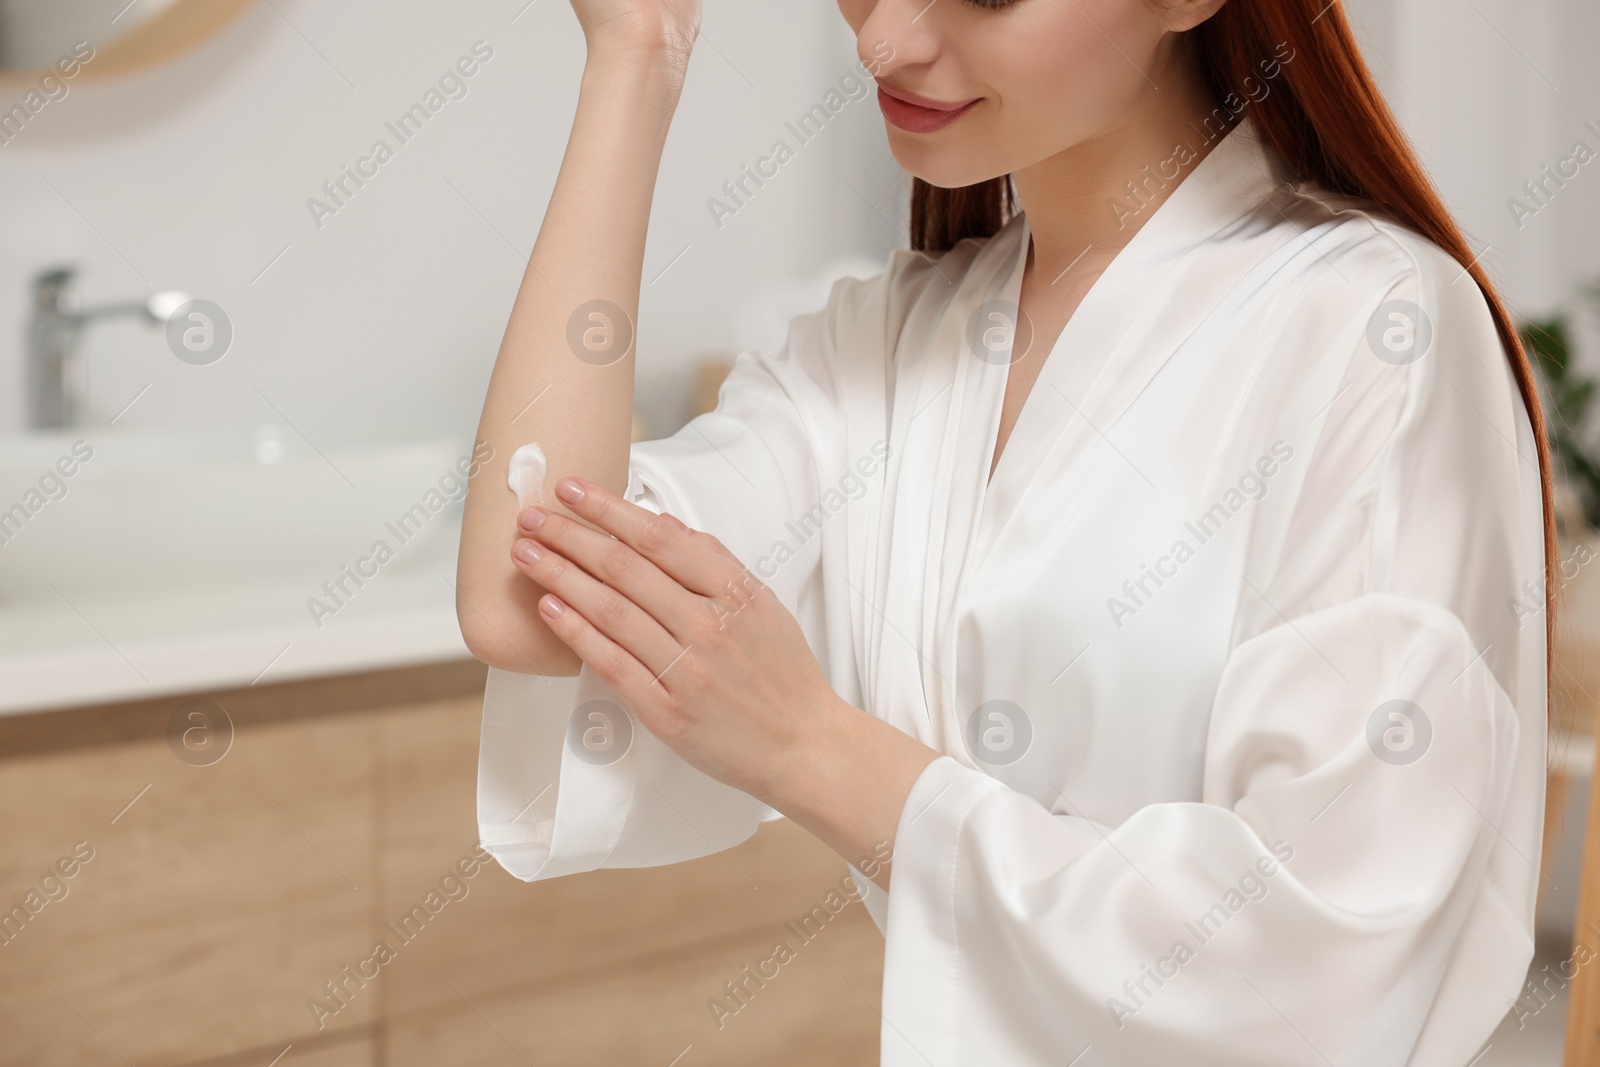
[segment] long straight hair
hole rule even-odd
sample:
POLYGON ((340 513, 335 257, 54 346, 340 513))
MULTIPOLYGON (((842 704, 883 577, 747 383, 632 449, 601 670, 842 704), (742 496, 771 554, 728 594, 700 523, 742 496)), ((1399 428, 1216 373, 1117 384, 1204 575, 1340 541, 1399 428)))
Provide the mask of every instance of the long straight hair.
MULTIPOLYGON (((1284 62, 1271 92, 1247 105, 1256 130, 1300 180, 1311 180, 1333 192, 1373 202, 1394 219, 1445 249, 1471 275, 1487 301, 1533 427, 1540 469, 1544 530, 1547 693, 1553 680, 1556 608, 1560 577, 1549 444, 1535 376, 1510 313, 1415 154, 1362 58, 1341 4, 1319 0, 1228 0, 1215 16, 1183 35, 1216 101, 1240 100, 1239 91, 1284 41, 1294 49, 1292 61, 1284 62)), ((944 190, 915 179, 911 199, 910 238, 913 249, 942 253, 964 238, 992 236, 1017 209, 1009 175, 965 187, 944 190)))

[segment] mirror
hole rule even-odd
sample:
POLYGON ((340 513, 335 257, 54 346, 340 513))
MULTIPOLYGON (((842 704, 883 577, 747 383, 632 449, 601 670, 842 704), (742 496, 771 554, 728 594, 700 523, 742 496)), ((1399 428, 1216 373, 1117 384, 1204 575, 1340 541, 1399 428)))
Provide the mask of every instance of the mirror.
POLYGON ((154 65, 184 53, 226 27, 254 5, 258 0, 0 0, 0 74, 25 77, 55 69, 65 77, 103 77, 154 65))

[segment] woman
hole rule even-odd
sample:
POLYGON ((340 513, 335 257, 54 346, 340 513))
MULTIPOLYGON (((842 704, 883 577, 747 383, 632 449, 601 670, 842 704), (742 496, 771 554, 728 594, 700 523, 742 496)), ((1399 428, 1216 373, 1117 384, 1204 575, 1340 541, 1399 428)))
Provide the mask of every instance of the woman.
POLYGON ((497 457, 470 490, 458 608, 469 647, 495 669, 486 702, 479 805, 483 842, 519 878, 678 861, 743 841, 763 816, 788 815, 850 860, 885 939, 884 1064, 1466 1064, 1516 997, 1530 956, 1542 813, 1549 614, 1542 599, 1551 531, 1545 443, 1528 366, 1499 302, 1374 90, 1339 7, 1316 0, 840 0, 879 91, 895 158, 916 177, 911 242, 876 279, 838 281, 824 310, 795 319, 781 351, 741 355, 712 414, 628 451, 633 331, 651 189, 699 17, 693 0, 573 0, 590 47, 572 138, 490 385, 480 432, 497 457), (546 506, 521 509, 503 476, 507 456, 532 439, 549 458, 546 506), (582 667, 572 718, 540 711, 535 677, 582 667))

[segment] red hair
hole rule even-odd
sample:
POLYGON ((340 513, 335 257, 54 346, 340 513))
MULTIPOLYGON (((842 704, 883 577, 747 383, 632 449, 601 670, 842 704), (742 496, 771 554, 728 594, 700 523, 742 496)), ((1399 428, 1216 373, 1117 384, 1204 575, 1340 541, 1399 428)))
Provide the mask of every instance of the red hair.
MULTIPOLYGON (((1547 688, 1552 679, 1556 599, 1560 581, 1549 443, 1534 373, 1509 312, 1421 164, 1370 74, 1340 4, 1321 0, 1228 0, 1212 18, 1183 35, 1216 101, 1226 100, 1258 73, 1257 66, 1286 41, 1294 50, 1293 61, 1284 63, 1271 92, 1249 104, 1253 126, 1300 180, 1311 180, 1331 191, 1373 202, 1388 215, 1443 248, 1470 273, 1488 303, 1531 422, 1538 453, 1543 505, 1547 655, 1547 688)), ((1016 209, 1008 175, 966 187, 942 190, 916 178, 912 190, 910 229, 912 248, 930 252, 945 251, 967 236, 992 236, 1016 209)))

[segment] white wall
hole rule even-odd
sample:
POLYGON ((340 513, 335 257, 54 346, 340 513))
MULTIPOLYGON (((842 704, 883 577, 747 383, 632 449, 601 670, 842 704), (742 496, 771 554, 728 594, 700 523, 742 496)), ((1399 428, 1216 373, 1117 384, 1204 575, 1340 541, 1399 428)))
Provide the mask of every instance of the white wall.
POLYGON ((1589 121, 1600 131, 1600 65, 1594 53, 1600 38, 1600 8, 1587 0, 1353 0, 1347 7, 1384 89, 1478 250, 1491 246, 1485 261, 1520 311, 1537 315, 1572 297, 1577 287, 1600 276, 1600 158, 1587 166, 1535 216, 1518 225, 1507 205, 1542 168, 1568 155, 1578 140, 1600 154, 1600 133, 1584 128, 1589 121))
MULTIPOLYGON (((103 422, 152 382, 118 426, 238 425, 277 420, 264 395, 317 444, 470 434, 485 377, 554 178, 571 118, 584 48, 571 11, 563 0, 391 0, 276 0, 179 65, 130 80, 75 83, 0 151, 0 437, 22 426, 21 341, 29 276, 44 263, 80 263, 86 299, 109 300, 175 287, 222 304, 237 328, 233 352, 215 367, 192 368, 169 356, 159 335, 129 323, 103 327, 89 339, 97 415, 103 422), (496 56, 340 213, 316 228, 305 203, 480 38, 496 56)), ((837 256, 902 244, 905 181, 888 157, 872 98, 854 103, 720 231, 704 202, 757 156, 854 64, 853 42, 832 4, 777 5, 707 0, 705 29, 663 166, 646 267, 647 284, 687 246, 684 258, 644 290, 639 401, 660 433, 674 429, 696 358, 771 338, 739 323, 752 295, 782 280, 804 278, 837 256)), ((1505 201, 1581 137, 1600 147, 1583 122, 1600 119, 1600 66, 1587 51, 1600 34, 1600 10, 1582 0, 1353 0, 1351 9, 1381 80, 1449 198, 1518 306, 1541 313, 1600 270, 1600 162, 1590 167, 1519 231, 1505 201)), ((23 85, 0 86, 0 106, 21 97, 23 85)))
MULTIPOLYGON (((72 83, 69 96, 48 104, 0 153, 0 438, 23 426, 21 349, 29 278, 43 264, 78 263, 86 302, 109 301, 174 287, 221 304, 235 323, 234 348, 214 367, 191 367, 170 356, 159 334, 131 323, 104 326, 89 338, 96 418, 103 423, 152 382, 117 426, 246 426, 277 420, 268 399, 317 445, 471 434, 491 361, 556 174, 572 115, 584 51, 574 15, 564 0, 338 0, 275 0, 173 67, 129 80, 72 83), (414 103, 480 38, 495 57, 337 214, 316 227, 305 201, 386 133, 382 126, 414 103)), ((807 277, 836 256, 865 251, 879 257, 898 236, 844 181, 848 176, 898 214, 883 175, 882 123, 870 98, 852 104, 719 231, 704 202, 784 133, 783 122, 814 104, 854 63, 854 44, 832 5, 773 5, 707 0, 704 32, 666 153, 649 244, 640 333, 640 403, 661 433, 674 429, 699 355, 741 347, 738 309, 771 282, 807 277), (652 285, 650 281, 687 246, 688 253, 652 285)), ((0 107, 8 107, 27 87, 0 86, 0 107)))

